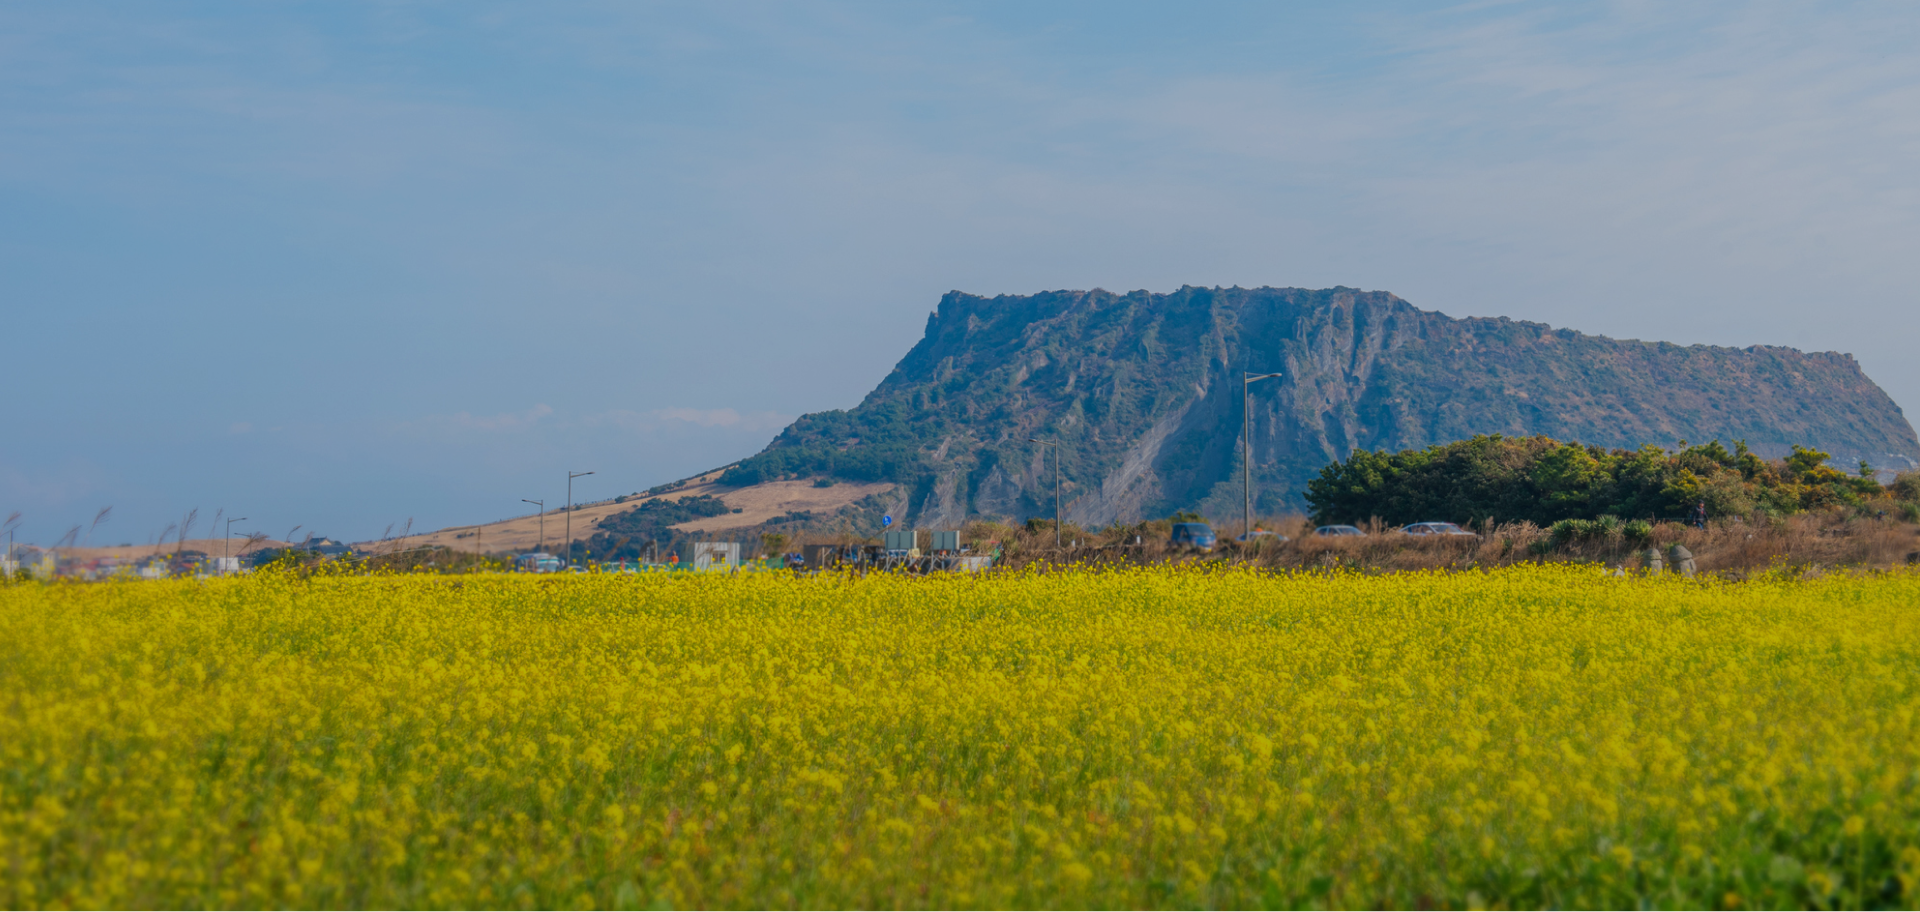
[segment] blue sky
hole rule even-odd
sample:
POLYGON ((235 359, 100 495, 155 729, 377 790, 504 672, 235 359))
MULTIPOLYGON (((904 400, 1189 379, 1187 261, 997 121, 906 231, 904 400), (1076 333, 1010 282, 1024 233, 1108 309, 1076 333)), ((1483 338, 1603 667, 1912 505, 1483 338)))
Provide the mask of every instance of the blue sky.
POLYGON ((9 394, 0 444, 0 514, 21 511, 21 540, 50 541, 112 504, 94 542, 146 541, 190 509, 223 510, 274 536, 293 526, 358 540, 406 520, 423 529, 515 515, 521 497, 561 500, 567 469, 597 471, 575 487, 587 499, 636 490, 753 453, 797 413, 854 405, 911 345, 941 293, 1233 285, 1379 288, 1452 315, 1504 315, 1620 337, 1848 351, 1904 406, 1920 402, 1914 290, 1920 286, 1920 10, 1909 3, 1220 4, 1020 3, 61 3, 0 5, 0 360, 9 394))

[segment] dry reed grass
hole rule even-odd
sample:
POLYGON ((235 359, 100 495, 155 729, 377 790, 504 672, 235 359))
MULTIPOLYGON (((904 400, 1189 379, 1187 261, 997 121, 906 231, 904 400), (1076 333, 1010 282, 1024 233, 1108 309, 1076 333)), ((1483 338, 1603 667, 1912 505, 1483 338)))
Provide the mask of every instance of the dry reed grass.
POLYGON ((1318 537, 1304 517, 1263 520, 1258 526, 1289 536, 1287 541, 1257 540, 1250 546, 1228 539, 1227 531, 1239 523, 1215 523, 1223 541, 1210 553, 1170 546, 1164 520, 1092 533, 1069 525, 1061 529, 1068 546, 1055 549, 1051 525, 1036 522, 1033 528, 973 523, 964 536, 969 541, 998 540, 1008 547, 1003 566, 1017 567, 1038 563, 1147 564, 1166 562, 1221 560, 1278 569, 1341 568, 1375 571, 1485 568, 1544 562, 1596 563, 1629 569, 1644 568, 1643 554, 1650 546, 1664 553, 1675 544, 1692 553, 1698 572, 1739 579, 1763 570, 1812 573, 1841 568, 1882 569, 1920 562, 1920 526, 1890 517, 1864 517, 1836 511, 1784 517, 1759 516, 1713 521, 1704 530, 1672 522, 1654 525, 1650 539, 1636 542, 1621 535, 1555 545, 1548 529, 1524 521, 1477 529, 1474 537, 1408 536, 1374 523, 1366 537, 1318 537))

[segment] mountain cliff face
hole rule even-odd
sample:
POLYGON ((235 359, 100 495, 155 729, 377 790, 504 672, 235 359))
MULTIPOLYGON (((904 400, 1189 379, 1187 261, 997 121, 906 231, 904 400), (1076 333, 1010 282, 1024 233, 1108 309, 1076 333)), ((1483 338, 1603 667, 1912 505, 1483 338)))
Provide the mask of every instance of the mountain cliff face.
POLYGON ((858 408, 803 415, 760 454, 731 469, 723 482, 737 484, 816 475, 900 483, 897 511, 919 527, 949 527, 976 515, 1019 518, 1052 515, 1053 464, 1033 438, 1059 443, 1064 512, 1070 521, 1097 526, 1193 509, 1225 517, 1241 509, 1242 371, 1282 375, 1252 385, 1253 481, 1257 510, 1301 509, 1304 485, 1324 465, 1358 448, 1400 450, 1490 433, 1549 436, 1612 447, 1744 439, 1761 455, 1778 455, 1795 443, 1827 449, 1843 467, 1863 458, 1879 468, 1913 468, 1920 457, 1920 441, 1898 407, 1846 355, 1761 346, 1738 349, 1608 339, 1504 318, 1455 320, 1380 291, 1188 288, 1169 294, 1064 291, 988 298, 950 292, 929 319, 925 336, 858 408))

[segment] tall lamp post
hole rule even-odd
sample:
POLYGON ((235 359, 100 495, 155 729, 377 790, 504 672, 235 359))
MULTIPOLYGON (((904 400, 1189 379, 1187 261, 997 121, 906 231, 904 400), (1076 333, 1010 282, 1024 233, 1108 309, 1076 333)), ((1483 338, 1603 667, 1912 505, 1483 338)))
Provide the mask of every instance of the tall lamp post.
POLYGON ((246 517, 230 518, 226 520, 225 537, 225 541, 223 545, 223 550, 222 573, 226 572, 227 564, 227 560, 231 557, 230 552, 231 526, 233 523, 246 520, 246 517))
POLYGON ((1056 543, 1056 549, 1060 549, 1061 543, 1060 457, 1059 444, 1050 442, 1042 441, 1036 438, 1030 438, 1030 442, 1053 449, 1055 473, 1055 503, 1054 520, 1056 543))
POLYGON ((544 500, 538 500, 522 499, 523 502, 534 504, 539 508, 538 516, 539 518, 539 542, 536 551, 544 552, 544 500))
POLYGON ((1245 544, 1252 545, 1251 528, 1251 486, 1250 477, 1252 456, 1251 441, 1251 409, 1250 386, 1252 382, 1282 377, 1282 373, 1255 374, 1243 371, 1243 441, 1244 445, 1243 464, 1244 526, 1242 539, 1245 544))
POLYGON ((566 567, 573 567, 571 546, 573 542, 570 531, 571 509, 571 483, 575 478, 595 474, 591 471, 577 473, 569 471, 568 476, 566 523, 566 567))

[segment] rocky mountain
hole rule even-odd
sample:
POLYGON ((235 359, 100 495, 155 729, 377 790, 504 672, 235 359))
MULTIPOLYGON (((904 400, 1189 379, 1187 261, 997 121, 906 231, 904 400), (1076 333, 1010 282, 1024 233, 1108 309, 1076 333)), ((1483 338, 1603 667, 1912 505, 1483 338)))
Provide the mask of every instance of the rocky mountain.
POLYGON ((1223 517, 1240 512, 1243 371, 1281 375, 1252 385, 1253 494, 1260 512, 1301 509, 1304 485, 1321 467, 1360 448, 1396 451, 1486 434, 1544 435, 1612 447, 1744 440, 1762 456, 1782 455, 1792 443, 1825 448, 1839 465, 1908 469, 1920 458, 1920 441, 1902 412, 1849 355, 1760 346, 1739 349, 1614 339, 1501 318, 1453 319, 1380 291, 1186 287, 1170 294, 1063 291, 989 298, 950 292, 929 317, 925 336, 857 408, 801 416, 761 453, 731 468, 721 482, 736 485, 818 476, 898 483, 895 510, 920 528, 947 527, 980 515, 1016 518, 1052 515, 1053 463, 1033 438, 1059 443, 1064 512, 1070 521, 1097 526, 1193 509, 1223 517))

